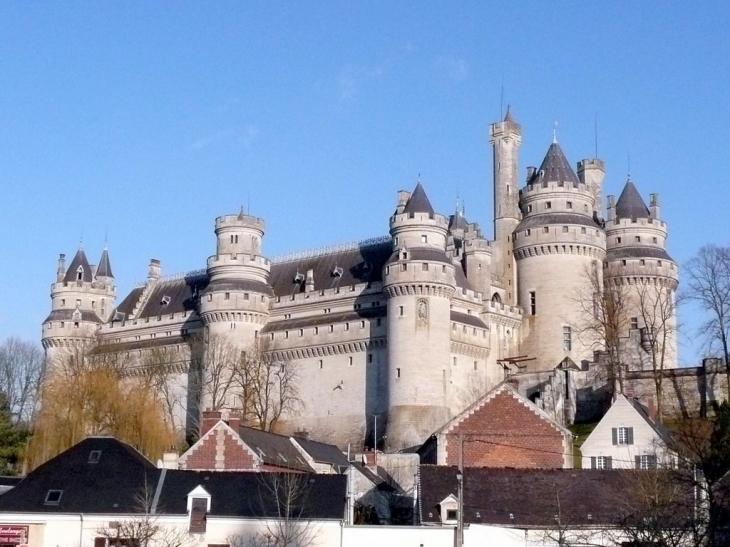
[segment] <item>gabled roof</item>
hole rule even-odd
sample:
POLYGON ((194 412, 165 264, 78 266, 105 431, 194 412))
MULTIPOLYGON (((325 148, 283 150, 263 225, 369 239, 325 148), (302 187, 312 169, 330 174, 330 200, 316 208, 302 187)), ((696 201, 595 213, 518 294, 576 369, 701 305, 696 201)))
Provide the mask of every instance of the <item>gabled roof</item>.
POLYGON ((629 399, 629 403, 635 408, 637 412, 644 420, 656 433, 669 448, 673 443, 673 439, 671 435, 661 422, 652 420, 648 408, 635 399, 631 400, 629 399))
POLYGON ((630 178, 626 183, 615 207, 616 218, 629 218, 634 219, 650 217, 650 212, 630 178))
POLYGON ((77 274, 80 266, 83 270, 82 278, 81 280, 85 282, 91 282, 93 281, 91 269, 85 253, 82 248, 79 248, 67 270, 63 281, 69 283, 77 281, 77 274))
POLYGON ((281 468, 290 469, 299 471, 310 472, 314 471, 306 462, 293 444, 289 437, 244 426, 239 427, 239 435, 242 441, 261 458, 264 464, 281 468))
POLYGON ((546 155, 541 165, 529 182, 531 183, 542 182, 560 182, 578 185, 580 181, 568 162, 562 150, 557 142, 553 142, 550 146, 546 155))
POLYGON ((427 213, 432 216, 434 215, 434 210, 420 182, 418 182, 417 186, 406 204, 402 213, 427 213))
POLYGON ((129 445, 110 437, 89 437, 34 470, 13 489, 0 497, 0 511, 22 512, 80 513, 85 512, 108 513, 128 513, 138 511, 140 503, 139 497, 147 489, 155 489, 160 472, 154 464, 129 445), (60 490, 61 494, 57 504, 47 504, 46 499, 50 490, 60 490), (99 461, 92 461, 96 455, 99 461))
POLYGON ((317 463, 330 464, 337 473, 342 473, 351 465, 344 453, 336 446, 307 439, 293 436, 293 440, 317 463))
POLYGON ((109 256, 107 248, 105 247, 101 256, 96 272, 96 277, 105 277, 112 278, 114 277, 111 268, 109 256))

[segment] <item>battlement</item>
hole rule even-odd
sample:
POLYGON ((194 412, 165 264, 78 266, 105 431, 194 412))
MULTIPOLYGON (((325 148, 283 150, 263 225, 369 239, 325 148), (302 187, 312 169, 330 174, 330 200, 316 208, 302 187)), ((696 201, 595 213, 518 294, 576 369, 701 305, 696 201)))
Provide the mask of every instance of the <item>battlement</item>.
POLYGON ((216 218, 215 225, 216 230, 227 228, 244 228, 253 229, 257 231, 263 232, 265 227, 265 223, 263 219, 252 216, 240 214, 241 215, 224 215, 216 218))
POLYGON ((637 227, 661 231, 666 234, 667 230, 667 225, 665 221, 650 217, 648 218, 638 218, 634 219, 628 218, 616 218, 606 221, 605 228, 607 232, 620 227, 631 227, 635 228, 637 227))
POLYGON ((116 287, 103 283, 95 281, 94 282, 72 281, 70 282, 64 281, 51 284, 51 295, 59 293, 66 292, 93 291, 93 293, 97 295, 114 297, 116 293, 116 287))
POLYGON ((469 240, 464 240, 464 252, 466 253, 483 251, 484 252, 492 253, 492 246, 491 242, 485 239, 473 239, 469 240))
POLYGON ((542 180, 538 182, 528 182, 520 191, 520 195, 524 197, 540 194, 549 193, 563 193, 584 194, 592 198, 592 191, 584 182, 574 183, 568 183, 542 180))
POLYGON ((216 274, 221 273, 223 269, 230 268, 229 272, 234 273, 242 266, 246 266, 264 270, 269 273, 271 262, 268 258, 261 256, 253 256, 248 254, 240 253, 241 254, 230 255, 226 254, 210 256, 207 260, 207 266, 209 270, 213 269, 217 270, 221 270, 221 272, 216 271, 216 274))

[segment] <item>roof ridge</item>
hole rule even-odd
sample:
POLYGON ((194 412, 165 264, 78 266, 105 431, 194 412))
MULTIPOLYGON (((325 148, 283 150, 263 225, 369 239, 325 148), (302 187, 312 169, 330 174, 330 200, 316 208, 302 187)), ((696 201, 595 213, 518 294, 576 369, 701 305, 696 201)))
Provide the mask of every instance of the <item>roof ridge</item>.
POLYGON ((273 256, 269 259, 272 264, 276 264, 290 262, 312 258, 340 252, 350 251, 389 243, 391 240, 391 235, 383 235, 362 240, 338 244, 305 250, 292 252, 273 256))

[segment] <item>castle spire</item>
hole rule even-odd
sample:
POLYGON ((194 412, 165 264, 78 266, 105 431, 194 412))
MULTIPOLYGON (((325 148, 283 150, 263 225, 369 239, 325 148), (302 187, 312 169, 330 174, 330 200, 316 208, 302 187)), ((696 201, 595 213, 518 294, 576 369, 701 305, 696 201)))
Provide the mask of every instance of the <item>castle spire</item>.
POLYGON ((514 123, 514 118, 511 110, 511 106, 509 103, 507 106, 506 116, 505 114, 504 121, 506 122, 510 122, 514 123))
POLYGON ((99 264, 96 271, 96 276, 97 278, 101 277, 114 278, 112 271, 107 247, 106 244, 100 259, 99 264))
POLYGON ((617 202, 616 201, 615 212, 617 218, 629 218, 634 219, 650 217, 650 212, 643 199, 636 188, 631 178, 629 177, 617 202))
POLYGON ((557 182, 579 184, 579 180, 575 172, 570 165, 558 143, 554 141, 550 146, 546 155, 539 169, 535 174, 531 182, 534 182, 538 179, 545 182, 557 182))
POLYGON ((403 211, 405 213, 427 213, 432 216, 434 215, 434 210, 419 180, 419 181, 413 193, 406 204, 403 211))
POLYGON ((90 283, 93 281, 91 268, 88 261, 83 248, 79 248, 67 270, 64 278, 64 282, 72 282, 81 281, 90 283))

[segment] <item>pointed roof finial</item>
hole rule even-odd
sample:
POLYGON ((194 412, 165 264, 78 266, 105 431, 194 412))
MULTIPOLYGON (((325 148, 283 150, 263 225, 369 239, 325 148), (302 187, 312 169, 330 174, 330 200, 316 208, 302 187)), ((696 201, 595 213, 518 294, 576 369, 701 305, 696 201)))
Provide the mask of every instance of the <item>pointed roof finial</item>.
POLYGON ((504 121, 507 122, 514 122, 513 114, 512 113, 510 104, 508 104, 507 107, 506 116, 505 114, 504 121))
POLYGON ((554 122, 553 134, 553 138, 552 142, 555 144, 557 144, 557 137, 556 135, 558 123, 556 119, 554 122))
POLYGON ((244 212, 244 207, 242 203, 240 210, 240 212, 238 216, 238 220, 243 220, 245 215, 244 212))

